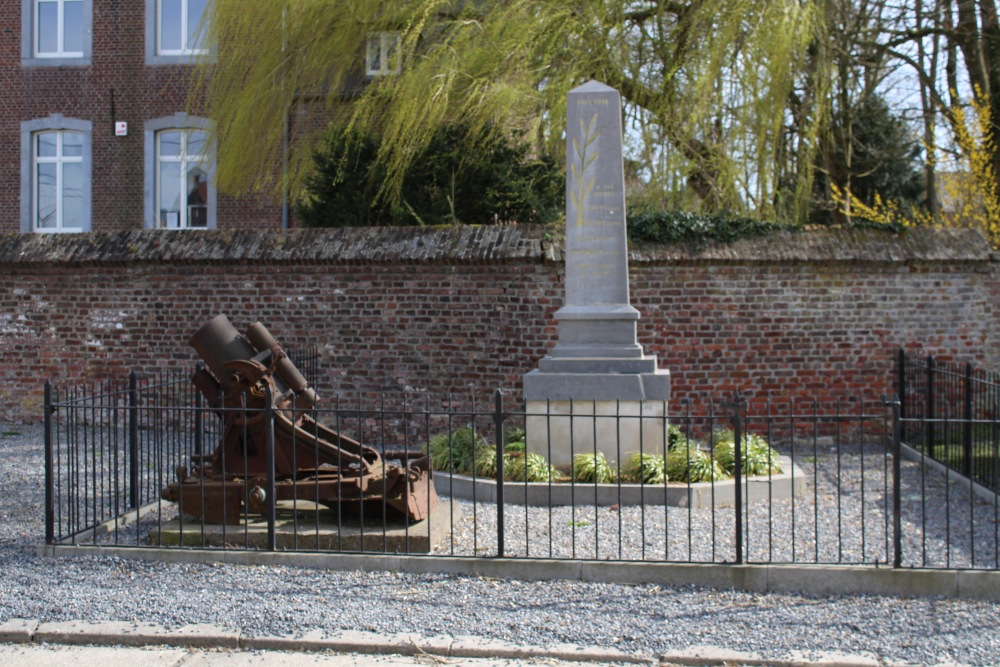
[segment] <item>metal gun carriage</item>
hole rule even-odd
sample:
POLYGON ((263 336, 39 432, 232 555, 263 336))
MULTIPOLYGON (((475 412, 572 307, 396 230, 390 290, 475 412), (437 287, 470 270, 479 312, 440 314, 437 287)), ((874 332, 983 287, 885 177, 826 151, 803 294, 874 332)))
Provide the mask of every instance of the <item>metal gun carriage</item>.
POLYGON ((313 417, 319 398, 282 348, 260 322, 253 323, 242 336, 225 315, 218 315, 201 327, 189 341, 207 365, 194 373, 193 383, 222 422, 221 436, 214 453, 192 456, 191 467, 177 468, 178 480, 162 489, 161 498, 178 503, 181 513, 215 524, 238 524, 244 512, 263 513, 270 503, 286 500, 310 501, 346 512, 366 512, 369 516, 396 513, 414 521, 426 519, 437 500, 429 457, 410 451, 379 451, 322 425, 313 417))

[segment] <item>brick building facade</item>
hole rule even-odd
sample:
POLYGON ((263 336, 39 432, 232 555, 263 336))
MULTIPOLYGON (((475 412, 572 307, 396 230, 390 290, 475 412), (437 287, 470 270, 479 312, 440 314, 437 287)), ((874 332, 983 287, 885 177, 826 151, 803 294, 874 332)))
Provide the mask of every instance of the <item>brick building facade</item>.
POLYGON ((204 147, 202 132, 212 120, 189 110, 188 79, 194 59, 199 55, 197 24, 206 0, 0 0, 0 228, 2 232, 114 231, 161 227, 202 227, 224 229, 279 229, 284 222, 282 205, 250 197, 217 195, 211 185, 211 147, 204 147), (125 135, 115 131, 117 123, 128 123, 125 135))

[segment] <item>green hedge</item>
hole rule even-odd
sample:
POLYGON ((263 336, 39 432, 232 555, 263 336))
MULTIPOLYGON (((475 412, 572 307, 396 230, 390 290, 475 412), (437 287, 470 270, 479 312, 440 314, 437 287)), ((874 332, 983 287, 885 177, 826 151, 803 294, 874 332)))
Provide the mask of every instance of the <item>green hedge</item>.
POLYGON ((662 244, 672 244, 685 243, 702 244, 710 242, 729 243, 740 239, 765 236, 782 229, 798 229, 797 226, 762 221, 752 218, 725 213, 695 213, 684 211, 653 211, 646 209, 631 209, 627 217, 627 227, 630 240, 638 242, 648 242, 662 244))
MULTIPOLYGON (((645 242, 668 245, 675 244, 687 244, 698 248, 710 243, 730 243, 742 239, 767 236, 782 230, 802 230, 800 225, 765 221, 730 213, 696 213, 684 211, 657 211, 636 207, 629 210, 627 218, 628 238, 634 242, 645 242)), ((849 226, 853 228, 882 229, 891 233, 899 233, 905 230, 905 226, 897 223, 883 224, 855 218, 849 226)))

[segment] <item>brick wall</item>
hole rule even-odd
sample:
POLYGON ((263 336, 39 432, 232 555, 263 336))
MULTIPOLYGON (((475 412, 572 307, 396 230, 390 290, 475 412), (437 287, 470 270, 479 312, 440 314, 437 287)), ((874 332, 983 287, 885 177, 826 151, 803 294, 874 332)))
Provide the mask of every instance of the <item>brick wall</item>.
MULTIPOLYGON (((318 343, 321 352, 319 394, 330 398, 336 390, 391 390, 409 387, 441 392, 505 388, 520 393, 520 379, 555 342, 557 328, 552 315, 563 303, 561 248, 530 226, 476 228, 299 230, 288 233, 237 231, 201 232, 140 231, 68 236, 8 235, 0 238, 0 419, 40 420, 43 379, 66 383, 193 364, 195 357, 186 340, 207 318, 224 311, 240 330, 259 318, 283 344, 318 343)), ((736 390, 755 396, 876 396, 890 390, 892 355, 899 346, 1000 369, 997 307, 1000 283, 990 250, 978 233, 928 229, 899 237, 873 232, 804 232, 693 252, 677 248, 633 249, 631 263, 631 303, 640 310, 639 340, 673 374, 674 398, 723 395, 736 390)))

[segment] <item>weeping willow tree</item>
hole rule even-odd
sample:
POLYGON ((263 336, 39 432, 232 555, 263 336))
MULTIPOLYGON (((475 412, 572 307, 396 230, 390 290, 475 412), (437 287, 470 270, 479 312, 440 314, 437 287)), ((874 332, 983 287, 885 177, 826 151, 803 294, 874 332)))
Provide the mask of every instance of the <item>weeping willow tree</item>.
MULTIPOLYGON (((803 68, 822 13, 804 0, 353 0, 215 0, 209 20, 213 59, 199 68, 198 95, 204 95, 219 141, 217 184, 220 189, 298 193, 312 166, 310 146, 317 136, 300 120, 291 134, 291 150, 286 150, 288 118, 299 119, 305 107, 321 108, 325 119, 346 137, 372 133, 379 136, 380 197, 398 198, 407 168, 443 125, 465 127, 469 155, 495 131, 532 144, 537 154, 558 157, 562 150, 566 91, 593 78, 619 89, 624 99, 630 159, 645 196, 692 208, 741 210, 771 217, 781 172, 779 154, 787 149, 788 99, 803 68), (391 34, 401 66, 397 74, 366 78, 365 53, 371 35, 391 34)), ((796 170, 793 191, 805 194, 792 215, 804 215, 811 174, 806 168, 796 170)), ((806 140, 796 150, 812 150, 806 140)))

